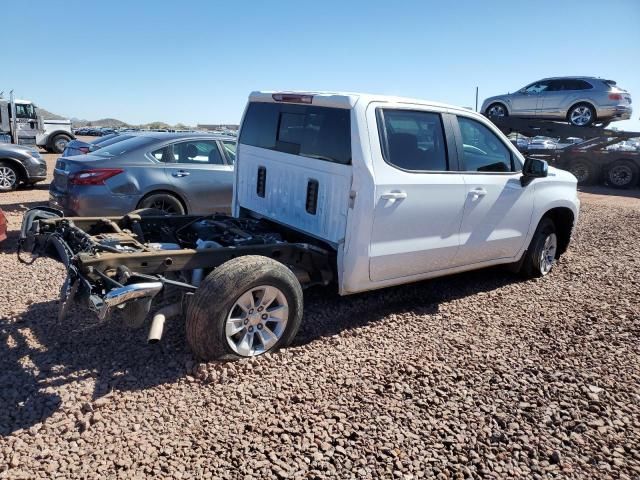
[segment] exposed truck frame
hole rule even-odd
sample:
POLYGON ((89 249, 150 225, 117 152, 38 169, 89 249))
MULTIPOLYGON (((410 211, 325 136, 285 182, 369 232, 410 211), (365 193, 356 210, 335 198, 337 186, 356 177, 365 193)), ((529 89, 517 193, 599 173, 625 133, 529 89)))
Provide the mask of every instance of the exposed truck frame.
POLYGON ((640 181, 640 152, 611 150, 607 148, 625 140, 640 137, 640 132, 622 131, 597 127, 582 127, 546 120, 526 119, 506 116, 508 117, 488 117, 506 135, 517 133, 528 137, 543 136, 565 139, 576 137, 584 139, 581 143, 570 144, 563 148, 551 150, 528 151, 524 152, 527 156, 532 156, 546 160, 550 164, 569 171, 575 175, 580 185, 603 183, 615 188, 630 188, 638 185, 640 181))

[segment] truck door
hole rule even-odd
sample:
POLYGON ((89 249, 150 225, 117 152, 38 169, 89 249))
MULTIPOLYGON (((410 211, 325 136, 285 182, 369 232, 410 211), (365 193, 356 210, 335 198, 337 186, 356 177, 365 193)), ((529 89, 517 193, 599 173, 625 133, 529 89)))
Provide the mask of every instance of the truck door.
POLYGON ((535 185, 522 186, 520 182, 521 172, 520 161, 501 138, 485 124, 473 118, 458 115, 459 139, 462 149, 461 167, 464 171, 466 194, 463 217, 460 232, 460 248, 456 257, 456 264, 470 264, 516 256, 524 245, 532 218, 535 185))
MULTIPOLYGON (((165 148, 172 148, 174 162, 165 163, 165 170, 168 181, 187 201, 189 205, 189 214, 213 213, 217 212, 230 213, 233 179, 233 167, 225 161, 217 141, 213 140, 191 140, 177 143, 165 148)), ((167 161, 164 157, 162 161, 167 161)))
POLYGON ((372 106, 368 113, 373 165, 375 176, 375 192, 373 222, 370 243, 369 278, 374 282, 418 275, 451 267, 459 246, 459 232, 465 199, 465 189, 463 176, 452 172, 457 159, 452 136, 445 135, 445 125, 449 125, 449 115, 439 111, 426 111, 421 106, 414 110, 406 106, 397 108, 372 106))

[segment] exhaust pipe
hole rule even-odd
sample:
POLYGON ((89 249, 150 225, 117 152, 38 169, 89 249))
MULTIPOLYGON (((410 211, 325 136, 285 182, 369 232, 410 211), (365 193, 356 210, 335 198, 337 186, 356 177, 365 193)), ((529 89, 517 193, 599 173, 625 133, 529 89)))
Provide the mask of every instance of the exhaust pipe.
POLYGON ((182 311, 182 303, 176 303, 163 307, 154 314, 148 336, 148 344, 154 344, 159 342, 162 336, 166 319, 172 317, 179 315, 182 311))
POLYGON ((141 283, 133 284, 113 289, 105 295, 101 306, 98 311, 99 320, 105 320, 113 308, 126 302, 146 297, 154 297, 163 287, 162 282, 147 282, 141 283))

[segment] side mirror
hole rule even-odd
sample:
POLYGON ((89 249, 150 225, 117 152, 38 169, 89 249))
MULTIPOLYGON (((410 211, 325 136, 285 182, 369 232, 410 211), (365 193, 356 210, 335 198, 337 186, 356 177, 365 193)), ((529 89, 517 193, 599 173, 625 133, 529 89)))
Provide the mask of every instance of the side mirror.
POLYGON ((528 185, 530 183, 536 178, 542 178, 547 177, 548 173, 548 165, 546 161, 537 158, 527 157, 525 161, 522 172, 521 183, 523 187, 528 185))

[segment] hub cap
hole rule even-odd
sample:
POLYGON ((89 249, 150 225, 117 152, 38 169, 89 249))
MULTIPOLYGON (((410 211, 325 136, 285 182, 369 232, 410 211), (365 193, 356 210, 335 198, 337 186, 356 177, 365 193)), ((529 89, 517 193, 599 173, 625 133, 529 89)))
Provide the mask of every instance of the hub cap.
POLYGON ((271 286, 258 286, 246 292, 239 297, 233 306, 227 318, 225 329, 228 344, 235 353, 244 357, 256 356, 266 352, 274 347, 284 333, 288 318, 288 304, 285 296, 278 288, 271 286))
POLYGON ((12 188, 17 183, 17 177, 15 171, 8 167, 2 166, 0 168, 0 187, 8 189, 12 188))
POLYGON ((590 108, 586 106, 580 106, 571 111, 570 118, 570 122, 575 125, 579 126, 583 126, 588 124, 592 118, 592 113, 590 108))
POLYGON ((491 106, 488 111, 488 115, 491 116, 500 117, 504 117, 506 114, 505 108, 501 105, 496 104, 491 106))
POLYGON ((151 208, 159 210, 167 214, 176 214, 181 213, 175 208, 176 207, 169 202, 159 199, 147 204, 145 208, 151 208))
POLYGON ((556 253, 557 247, 557 237, 555 233, 551 233, 546 237, 543 248, 541 253, 540 262, 540 267, 542 275, 546 275, 551 269, 555 260, 556 253))
POLYGON ((611 183, 617 186, 624 186, 628 185, 631 181, 633 174, 632 168, 627 165, 618 165, 613 167, 609 171, 608 177, 611 183))
POLYGON ((66 138, 56 139, 55 144, 56 148, 61 152, 62 152, 66 149, 68 142, 68 141, 66 138))
POLYGON ((585 181, 586 181, 589 176, 589 168, 582 164, 575 164, 570 170, 570 171, 577 179, 579 184, 585 181))

